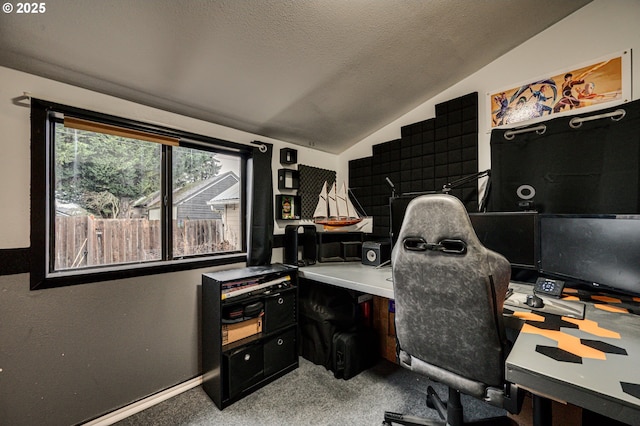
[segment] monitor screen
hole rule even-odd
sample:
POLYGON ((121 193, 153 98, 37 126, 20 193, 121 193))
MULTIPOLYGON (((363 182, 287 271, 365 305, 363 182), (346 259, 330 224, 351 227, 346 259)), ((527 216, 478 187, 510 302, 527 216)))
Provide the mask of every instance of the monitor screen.
POLYGON ((469 213, 470 218, 477 236, 484 246, 489 249, 501 254, 515 267, 530 269, 537 269, 537 212, 492 212, 490 213, 469 213))
MULTIPOLYGON (((513 266, 533 270, 537 269, 537 212, 493 212, 491 213, 470 213, 469 215, 476 234, 484 246, 503 255, 513 266)), ((392 247, 396 243, 408 204, 416 195, 390 197, 391 233, 392 247)))
POLYGON ((540 273, 552 275, 597 287, 605 287, 629 294, 640 295, 640 215, 599 216, 569 215, 540 215, 540 273))

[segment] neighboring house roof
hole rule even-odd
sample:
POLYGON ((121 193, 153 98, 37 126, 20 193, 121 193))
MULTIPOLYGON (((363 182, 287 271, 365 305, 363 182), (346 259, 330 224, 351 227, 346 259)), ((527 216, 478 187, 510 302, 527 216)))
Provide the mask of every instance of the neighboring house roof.
POLYGON ((75 203, 63 203, 56 200, 55 205, 56 215, 61 216, 81 216, 88 215, 88 212, 77 204, 75 203))
MULTIPOLYGON (((230 171, 209 179, 189 184, 177 189, 173 193, 173 206, 186 203, 193 198, 215 186, 223 184, 226 180, 231 179, 235 181, 231 186, 238 186, 239 180, 238 176, 233 172, 230 171)), ((135 202, 136 207, 145 207, 149 209, 158 208, 160 204, 161 198, 160 194, 156 191, 148 196, 140 199, 135 202)), ((226 190, 222 192, 223 194, 226 190)))
POLYGON ((141 197, 133 202, 132 205, 137 208, 145 208, 151 205, 152 204, 157 204, 159 200, 159 197, 160 191, 154 191, 154 192, 145 196, 141 197))
POLYGON ((238 181, 229 188, 207 202, 208 205, 215 205, 236 203, 240 200, 240 186, 238 181))

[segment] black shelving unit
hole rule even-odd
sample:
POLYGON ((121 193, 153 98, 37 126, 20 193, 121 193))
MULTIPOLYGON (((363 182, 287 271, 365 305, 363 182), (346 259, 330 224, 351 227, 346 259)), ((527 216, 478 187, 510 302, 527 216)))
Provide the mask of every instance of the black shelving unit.
POLYGON ((202 344, 203 388, 220 410, 298 367, 298 301, 297 268, 279 264, 267 266, 257 266, 205 274, 202 277, 202 344))
POLYGON ((317 254, 319 262, 331 262, 356 261, 361 260, 362 246, 364 239, 364 234, 361 232, 340 232, 332 231, 330 232, 321 232, 317 233, 318 239, 318 247, 317 254))

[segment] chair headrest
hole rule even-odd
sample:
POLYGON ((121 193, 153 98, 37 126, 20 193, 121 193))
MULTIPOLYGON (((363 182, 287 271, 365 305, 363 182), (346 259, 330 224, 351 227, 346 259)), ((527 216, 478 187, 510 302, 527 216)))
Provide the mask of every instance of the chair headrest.
POLYGON ((428 249, 461 254, 470 246, 476 246, 481 244, 476 235, 465 207, 458 198, 446 194, 428 194, 416 198, 408 204, 403 223, 411 223, 410 227, 402 227, 399 237, 399 241, 406 241, 405 248, 409 249, 413 248, 421 250, 428 249), (435 247, 421 245, 423 240, 428 245, 434 243, 435 247))

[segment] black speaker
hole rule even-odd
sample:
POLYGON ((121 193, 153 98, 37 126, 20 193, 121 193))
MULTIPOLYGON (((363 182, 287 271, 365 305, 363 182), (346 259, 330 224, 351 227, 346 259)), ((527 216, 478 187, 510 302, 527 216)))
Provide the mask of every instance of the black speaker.
POLYGON ((364 242, 362 246, 362 264, 367 265, 379 266, 381 264, 387 262, 390 258, 391 247, 389 242, 364 242))

